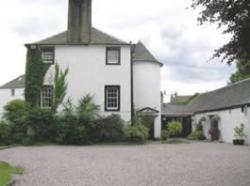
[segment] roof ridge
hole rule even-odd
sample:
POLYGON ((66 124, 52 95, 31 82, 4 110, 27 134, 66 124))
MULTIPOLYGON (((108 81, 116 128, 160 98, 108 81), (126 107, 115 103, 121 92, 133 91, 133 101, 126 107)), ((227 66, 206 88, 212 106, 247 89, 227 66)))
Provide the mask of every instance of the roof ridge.
POLYGON ((213 90, 203 93, 201 93, 201 95, 204 94, 209 94, 210 93, 219 91, 225 89, 233 87, 245 82, 250 81, 250 78, 248 78, 243 80, 230 84, 229 84, 223 87, 213 90))

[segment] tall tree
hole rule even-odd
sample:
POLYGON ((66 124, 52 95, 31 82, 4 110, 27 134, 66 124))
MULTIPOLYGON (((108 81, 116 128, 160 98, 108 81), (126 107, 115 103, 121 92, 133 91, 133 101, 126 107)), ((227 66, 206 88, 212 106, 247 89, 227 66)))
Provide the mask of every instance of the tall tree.
POLYGON ((246 60, 242 61, 241 60, 237 61, 237 71, 233 74, 231 75, 230 79, 231 83, 234 83, 245 79, 250 78, 250 62, 244 61, 246 60))
POLYGON ((214 57, 222 57, 222 60, 230 64, 238 59, 244 60, 249 63, 250 57, 250 1, 248 0, 192 0, 192 8, 202 7, 198 20, 201 25, 205 22, 217 23, 218 28, 225 27, 223 34, 232 34, 231 40, 226 44, 220 48, 215 50, 214 57))

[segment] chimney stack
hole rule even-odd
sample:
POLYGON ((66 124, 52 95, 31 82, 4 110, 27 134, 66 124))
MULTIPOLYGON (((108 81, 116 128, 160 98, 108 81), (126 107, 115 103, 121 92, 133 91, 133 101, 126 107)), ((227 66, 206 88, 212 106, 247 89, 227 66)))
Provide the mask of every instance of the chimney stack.
POLYGON ((90 42, 91 37, 92 19, 92 0, 69 0, 68 22, 68 33, 67 38, 69 43, 74 44, 80 44, 78 43, 85 44, 89 44, 90 42))

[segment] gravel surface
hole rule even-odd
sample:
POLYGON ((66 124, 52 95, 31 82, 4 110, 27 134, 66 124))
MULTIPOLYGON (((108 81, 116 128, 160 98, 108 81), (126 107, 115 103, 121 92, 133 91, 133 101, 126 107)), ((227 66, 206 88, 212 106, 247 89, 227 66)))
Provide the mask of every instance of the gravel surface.
POLYGON ((16 185, 25 186, 169 186, 250 186, 250 146, 239 147, 228 144, 204 143, 193 143, 191 144, 166 145, 160 144, 152 144, 141 146, 99 146, 77 147, 52 146, 38 147, 18 147, 0 151, 0 160, 9 162, 13 165, 25 167, 25 174, 21 176, 16 177, 17 180, 16 185))

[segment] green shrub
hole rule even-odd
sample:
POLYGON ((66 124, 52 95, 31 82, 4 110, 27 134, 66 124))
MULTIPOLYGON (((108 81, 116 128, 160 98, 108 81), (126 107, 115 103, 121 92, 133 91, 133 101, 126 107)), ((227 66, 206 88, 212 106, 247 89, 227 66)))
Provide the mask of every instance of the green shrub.
POLYGON ((136 125, 132 126, 128 126, 124 128, 124 132, 125 138, 126 141, 135 142, 144 142, 148 139, 149 135, 149 129, 143 125, 136 125))
POLYGON ((62 115, 57 117, 57 125, 56 130, 57 128, 56 137, 56 141, 60 144, 66 144, 77 145, 85 143, 86 140, 85 127, 79 124, 78 118, 75 115, 69 114, 65 115, 62 115))
POLYGON ((169 137, 169 133, 168 130, 162 130, 161 135, 161 139, 166 141, 166 139, 167 141, 169 137))
POLYGON ((11 101, 4 106, 5 113, 4 114, 4 118, 10 122, 16 124, 23 124, 23 122, 25 122, 27 115, 27 109, 26 104, 24 100, 14 100, 12 101, 11 101))
POLYGON ((176 121, 171 121, 173 122, 169 122, 168 125, 168 130, 170 137, 175 137, 181 134, 182 130, 182 124, 180 122, 176 121))
POLYGON ((3 145, 9 145, 11 142, 11 138, 12 126, 9 124, 3 121, 1 121, 0 124, 0 144, 3 145))
POLYGON ((96 136, 99 140, 100 141, 111 142, 120 141, 123 139, 123 135, 124 121, 121 119, 120 115, 112 115, 100 119, 97 121, 96 132, 96 136))
POLYGON ((33 108, 32 111, 31 109, 27 118, 27 124, 29 128, 31 128, 34 133, 31 137, 35 140, 39 142, 53 142, 55 138, 56 127, 55 118, 52 111, 50 110, 39 108, 33 108))
POLYGON ((196 130, 192 132, 188 137, 188 139, 193 140, 205 140, 206 138, 203 133, 202 131, 196 130))

